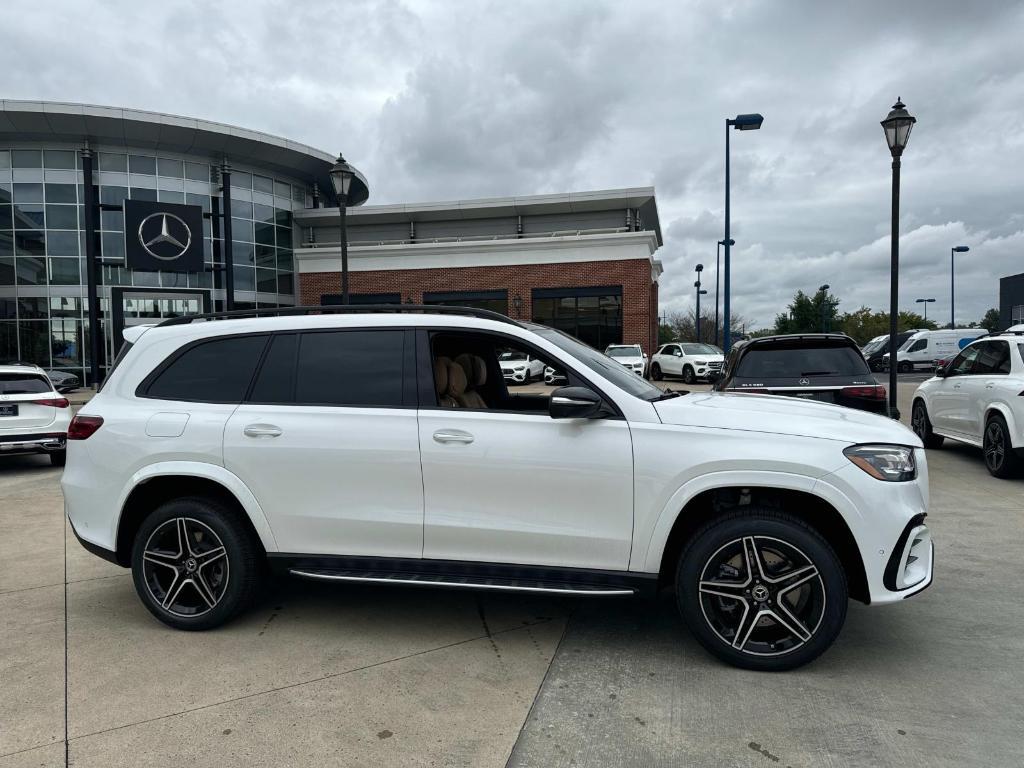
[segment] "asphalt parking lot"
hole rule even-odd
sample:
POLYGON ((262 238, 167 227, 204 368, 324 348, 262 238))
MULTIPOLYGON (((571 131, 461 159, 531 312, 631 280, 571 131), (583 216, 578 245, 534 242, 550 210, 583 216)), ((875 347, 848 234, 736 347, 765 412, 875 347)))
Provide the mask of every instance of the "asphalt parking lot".
MULTIPOLYGON (((399 588, 337 587, 284 579, 274 582, 256 608, 222 630, 194 634, 171 631, 153 619, 136 598, 129 573, 93 557, 80 547, 64 525, 58 470, 39 457, 8 457, 0 462, 0 743, 0 767, 65 765, 65 715, 70 763, 76 766, 242 765, 247 766, 684 766, 1022 766, 1024 689, 1024 603, 1018 595, 1024 576, 1024 482, 991 479, 975 449, 950 445, 930 454, 931 518, 938 559, 934 586, 905 604, 875 609, 853 603, 841 638, 819 661, 793 673, 761 674, 731 669, 710 658, 683 629, 669 594, 657 601, 541 598, 399 588)), ((899 387, 905 417, 915 382, 899 387)))

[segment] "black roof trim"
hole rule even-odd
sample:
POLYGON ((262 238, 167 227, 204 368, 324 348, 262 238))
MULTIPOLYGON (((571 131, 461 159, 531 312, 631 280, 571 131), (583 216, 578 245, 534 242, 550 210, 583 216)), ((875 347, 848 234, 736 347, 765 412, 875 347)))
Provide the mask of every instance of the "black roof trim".
POLYGON ((488 310, 466 307, 422 304, 395 304, 359 305, 350 304, 346 305, 319 305, 228 311, 181 316, 167 319, 155 326, 163 327, 189 324, 196 320, 238 319, 281 316, 296 316, 322 314, 403 313, 419 312, 433 314, 445 314, 469 316, 501 322, 525 328, 523 324, 502 314, 488 310))

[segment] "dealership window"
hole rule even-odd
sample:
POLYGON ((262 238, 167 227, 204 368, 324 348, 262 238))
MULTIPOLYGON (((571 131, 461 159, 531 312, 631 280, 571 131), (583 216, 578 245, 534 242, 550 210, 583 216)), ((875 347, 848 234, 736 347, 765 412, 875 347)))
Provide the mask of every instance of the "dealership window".
POLYGON ((492 311, 508 315, 508 290, 493 290, 490 291, 423 292, 423 303, 447 306, 461 306, 492 311))
POLYGON ((532 293, 533 321, 564 331, 596 349, 603 349, 610 344, 620 344, 622 340, 622 286, 607 286, 606 287, 533 289, 532 293))
MULTIPOLYGON (((349 298, 349 303, 355 305, 400 304, 401 304, 401 293, 350 293, 349 298)), ((324 294, 321 298, 321 306, 336 305, 340 305, 344 303, 342 294, 324 294)))
POLYGON ((1024 323, 1024 305, 1016 305, 1011 308, 1011 325, 1021 324, 1024 323))

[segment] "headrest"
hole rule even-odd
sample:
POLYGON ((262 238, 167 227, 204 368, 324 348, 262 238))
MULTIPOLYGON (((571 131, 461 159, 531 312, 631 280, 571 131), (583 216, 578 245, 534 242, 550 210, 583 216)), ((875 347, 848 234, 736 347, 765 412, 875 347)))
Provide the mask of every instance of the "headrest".
POLYGON ((482 359, 468 353, 464 353, 456 356, 455 361, 465 374, 468 386, 475 387, 479 386, 485 383, 486 379, 486 368, 482 359))
POLYGON ((439 357, 434 360, 433 369, 435 385, 436 391, 440 394, 444 394, 448 386, 448 369, 452 362, 447 357, 439 357))
POLYGON ((448 384, 446 394, 451 397, 458 397, 465 393, 467 386, 467 378, 464 370, 462 366, 456 363, 450 363, 448 366, 448 384))
POLYGON ((484 359, 478 356, 473 356, 474 366, 476 376, 475 385, 478 387, 483 386, 487 380, 487 367, 484 359))

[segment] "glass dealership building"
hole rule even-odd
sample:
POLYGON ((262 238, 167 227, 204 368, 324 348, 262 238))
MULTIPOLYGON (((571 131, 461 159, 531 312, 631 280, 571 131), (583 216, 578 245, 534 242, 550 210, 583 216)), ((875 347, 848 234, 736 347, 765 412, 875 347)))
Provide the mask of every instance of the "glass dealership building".
POLYGON ((0 101, 0 361, 20 360, 74 373, 87 383, 89 367, 85 249, 85 220, 82 149, 92 152, 93 182, 103 208, 94 219, 102 332, 101 374, 116 350, 120 327, 182 314, 223 308, 224 257, 223 224, 216 214, 224 210, 221 172, 226 162, 229 169, 235 309, 294 305, 296 296, 293 211, 314 206, 314 194, 331 188, 328 172, 333 162, 332 155, 287 140, 221 124, 133 110, 66 104, 0 101), (126 266, 123 213, 112 209, 127 199, 194 204, 208 214, 203 221, 204 269, 190 273, 138 271, 126 266))

